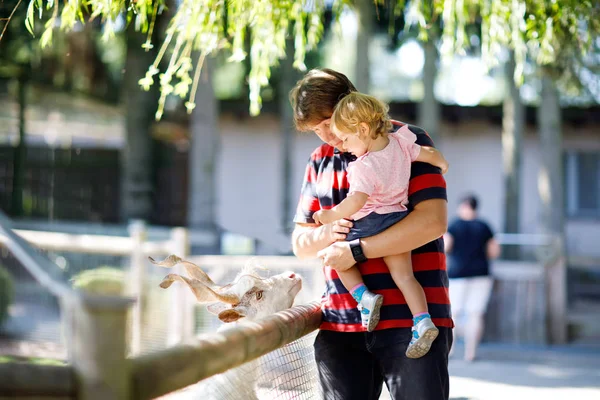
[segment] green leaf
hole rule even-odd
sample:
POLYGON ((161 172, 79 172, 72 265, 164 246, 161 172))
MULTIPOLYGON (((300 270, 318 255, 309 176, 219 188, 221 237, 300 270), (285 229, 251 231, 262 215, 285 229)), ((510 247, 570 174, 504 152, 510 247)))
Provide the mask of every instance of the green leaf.
POLYGON ((51 28, 46 28, 43 33, 40 39, 40 45, 43 49, 44 48, 48 46, 51 45, 52 41, 53 29, 51 28))
POLYGON ((26 28, 30 33, 32 36, 36 36, 34 34, 34 13, 35 1, 37 0, 31 0, 28 6, 25 23, 26 27, 26 28))

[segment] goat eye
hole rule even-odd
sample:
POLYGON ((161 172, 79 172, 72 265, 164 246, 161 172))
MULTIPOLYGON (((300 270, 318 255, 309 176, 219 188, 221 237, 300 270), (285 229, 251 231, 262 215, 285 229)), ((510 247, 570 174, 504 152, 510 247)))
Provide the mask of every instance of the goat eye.
POLYGON ((257 300, 261 300, 263 296, 263 291, 259 291, 257 292, 256 293, 256 298, 257 300))

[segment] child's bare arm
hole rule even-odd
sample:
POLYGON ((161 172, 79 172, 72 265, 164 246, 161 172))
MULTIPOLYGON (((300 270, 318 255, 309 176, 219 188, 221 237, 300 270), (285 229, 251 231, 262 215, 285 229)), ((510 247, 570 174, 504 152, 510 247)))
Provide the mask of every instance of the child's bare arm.
POLYGON ((421 146, 421 150, 418 156, 415 161, 423 162, 431 164, 441 169, 442 174, 445 174, 447 171, 449 166, 448 162, 440 151, 432 147, 425 146, 421 146))
POLYGON ((365 193, 359 192, 353 192, 344 199, 341 203, 329 210, 320 210, 312 216, 316 223, 325 224, 333 222, 340 219, 348 218, 360 210, 365 204, 369 196, 365 193))

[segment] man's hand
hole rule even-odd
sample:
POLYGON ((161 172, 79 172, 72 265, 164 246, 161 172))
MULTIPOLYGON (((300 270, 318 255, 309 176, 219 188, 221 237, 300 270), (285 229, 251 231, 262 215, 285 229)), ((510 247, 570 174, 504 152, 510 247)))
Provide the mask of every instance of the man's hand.
POLYGON ((349 241, 339 241, 332 244, 326 248, 318 252, 316 256, 323 260, 323 264, 341 272, 345 271, 352 267, 356 263, 350 249, 349 241))
POLYGON ((313 214, 313 218, 317 224, 321 224, 323 225, 327 224, 332 223, 339 219, 334 211, 330 210, 319 210, 313 214))

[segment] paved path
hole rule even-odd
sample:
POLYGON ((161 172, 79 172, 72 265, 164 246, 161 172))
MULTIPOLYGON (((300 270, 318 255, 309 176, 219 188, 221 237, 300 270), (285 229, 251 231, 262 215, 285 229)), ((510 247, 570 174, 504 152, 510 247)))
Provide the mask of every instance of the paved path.
POLYGON ((449 368, 451 376, 450 396, 452 400, 518 400, 522 399, 567 400, 600 400, 600 345, 581 347, 576 346, 549 348, 539 347, 519 347, 503 345, 485 345, 481 348, 478 361, 468 363, 457 357, 462 354, 461 348, 457 347, 456 355, 451 359, 449 368))

